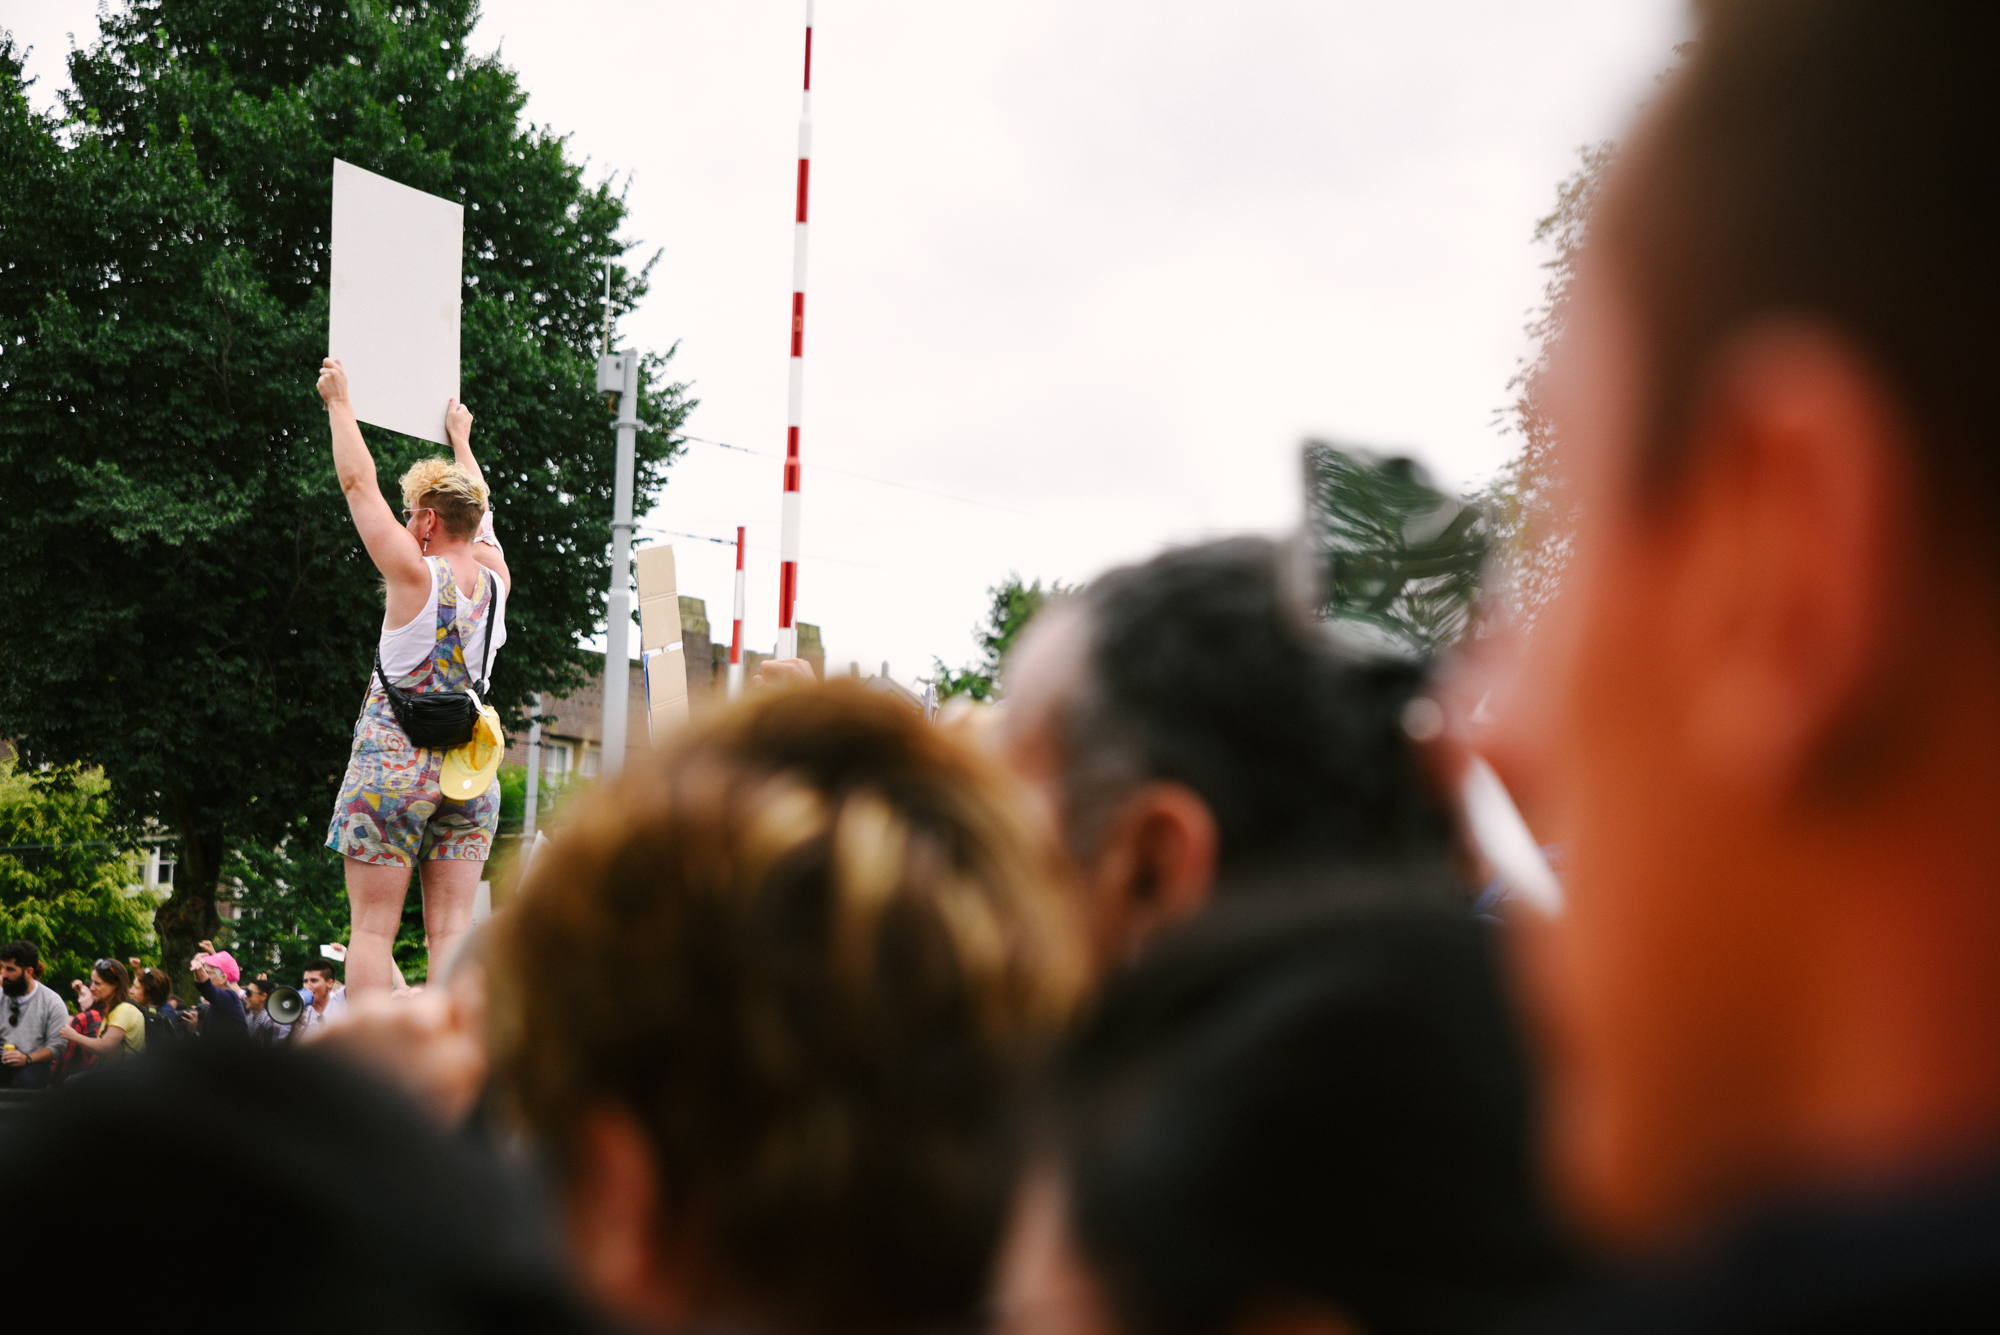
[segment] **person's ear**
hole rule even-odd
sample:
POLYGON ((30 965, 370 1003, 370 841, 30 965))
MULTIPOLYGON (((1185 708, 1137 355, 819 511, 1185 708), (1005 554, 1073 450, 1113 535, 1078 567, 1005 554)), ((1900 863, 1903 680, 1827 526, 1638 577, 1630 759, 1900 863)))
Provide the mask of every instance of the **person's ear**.
POLYGON ((1083 872, 1090 900, 1088 911, 1093 942, 1100 960, 1107 963, 1130 954, 1158 931, 1199 911, 1213 886, 1220 835, 1212 812, 1200 795, 1180 783, 1156 782, 1142 785, 1122 802, 1107 824, 1097 855, 1083 872))
POLYGON ((1786 322, 1749 331, 1722 351, 1690 418, 1691 473, 1679 483, 1669 527, 1679 546, 1677 568, 1660 611, 1679 675, 1689 684, 1684 721, 1696 763, 1722 784, 1780 785, 1807 777, 1871 702, 1895 630, 1896 592, 1915 576, 1910 548, 1913 444, 1891 396, 1864 359, 1842 339, 1814 326, 1786 322))
POLYGON ((664 1254, 662 1209, 655 1158, 643 1131, 629 1113, 613 1107, 599 1107, 586 1116, 579 1131, 567 1181, 568 1242, 572 1268, 582 1290, 608 1314, 636 1328, 666 1329, 685 1324, 690 1316, 685 1290, 664 1254))

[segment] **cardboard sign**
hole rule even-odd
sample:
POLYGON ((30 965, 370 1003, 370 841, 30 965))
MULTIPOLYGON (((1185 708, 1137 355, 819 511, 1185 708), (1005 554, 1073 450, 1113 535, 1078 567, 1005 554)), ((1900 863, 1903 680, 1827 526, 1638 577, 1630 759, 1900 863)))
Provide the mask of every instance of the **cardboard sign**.
POLYGON ((639 547, 634 557, 641 625, 641 652, 664 648, 682 639, 674 551, 670 544, 639 547))
POLYGON ((688 717, 687 664, 681 644, 677 642, 667 648, 648 652, 644 656, 649 738, 656 743, 669 731, 688 717))
POLYGON ((670 544, 641 547, 634 555, 639 601, 642 658, 650 737, 656 744, 669 730, 688 718, 687 664, 684 656, 674 554, 670 544))
POLYGON ((458 395, 463 231, 463 207, 336 159, 333 168, 328 355, 343 362, 356 415, 361 421, 444 445, 447 402, 458 395))

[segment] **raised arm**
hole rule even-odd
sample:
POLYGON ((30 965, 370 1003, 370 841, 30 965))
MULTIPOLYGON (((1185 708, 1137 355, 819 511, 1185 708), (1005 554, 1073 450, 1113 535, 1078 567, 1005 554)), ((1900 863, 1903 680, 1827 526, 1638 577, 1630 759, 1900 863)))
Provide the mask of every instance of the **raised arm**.
POLYGON ((447 401, 446 434, 457 464, 471 475, 481 486, 486 486, 483 474, 469 446, 469 436, 474 417, 465 405, 454 398, 447 401))
POLYGON ((349 398, 347 376, 340 360, 324 359, 317 386, 329 414, 336 476, 350 507, 352 519, 368 553, 384 577, 388 594, 387 616, 391 625, 402 625, 421 612, 428 599, 432 579, 419 544, 382 498, 374 463, 362 435, 349 398))
MULTIPOLYGON (((448 402, 446 431, 456 462, 484 487, 485 480, 469 446, 469 437, 474 415, 465 406, 454 398, 448 402)), ((493 528, 490 487, 488 489, 489 507, 473 545, 473 556, 480 564, 493 571, 511 593, 511 575, 493 528)))

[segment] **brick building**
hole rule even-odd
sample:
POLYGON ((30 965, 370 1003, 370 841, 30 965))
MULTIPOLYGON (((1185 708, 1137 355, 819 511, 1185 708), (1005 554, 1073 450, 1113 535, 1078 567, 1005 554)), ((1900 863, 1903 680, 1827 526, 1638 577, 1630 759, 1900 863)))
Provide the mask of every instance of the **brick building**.
MULTIPOLYGON (((544 699, 542 713, 550 719, 541 730, 543 780, 555 786, 571 778, 594 779, 600 771, 603 730, 603 676, 601 667, 595 679, 568 697, 544 699)), ((702 598, 680 596, 683 655, 688 671, 689 711, 698 711, 721 698, 725 687, 728 651, 728 639, 715 640, 702 598)), ((628 665, 630 677, 626 744, 628 753, 649 747, 645 686, 638 662, 628 665)), ((822 677, 825 671, 823 644, 818 626, 798 623, 800 656, 810 661, 822 677)), ((504 764, 527 765, 526 733, 511 736, 504 764)), ((772 656, 744 650, 746 677, 772 656)))

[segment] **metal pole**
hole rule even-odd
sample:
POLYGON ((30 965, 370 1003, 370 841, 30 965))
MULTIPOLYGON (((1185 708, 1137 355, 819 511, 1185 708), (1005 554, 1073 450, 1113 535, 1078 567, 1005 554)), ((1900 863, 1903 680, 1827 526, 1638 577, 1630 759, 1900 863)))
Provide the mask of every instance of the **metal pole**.
POLYGON ((611 265, 607 260, 604 271, 605 279, 604 295, 600 302, 603 307, 603 325, 601 355, 610 355, 612 293, 611 292, 611 265))
POLYGON ((621 769, 626 745, 630 666, 628 647, 631 573, 630 556, 637 419, 637 352, 629 347, 599 359, 598 385, 601 392, 615 388, 620 395, 617 421, 611 563, 607 616, 601 773, 606 778, 621 769))
POLYGON ((739 696, 743 688, 744 666, 742 661, 743 625, 745 610, 745 526, 738 526, 737 531, 732 638, 727 669, 726 688, 727 697, 733 699, 739 696))
POLYGON ((788 408, 788 429, 781 530, 779 607, 777 657, 797 657, 797 630, 793 619, 798 576, 800 509, 800 430, 802 421, 804 292, 806 279, 808 178, 811 153, 810 84, 813 13, 813 0, 807 0, 803 101, 799 135, 795 229, 794 277, 791 321, 788 408))
POLYGON ((522 836, 524 847, 532 844, 536 832, 541 761, 541 725, 539 719, 542 709, 542 696, 537 692, 533 697, 533 710, 536 717, 531 723, 527 739, 527 768, 525 802, 522 836))

